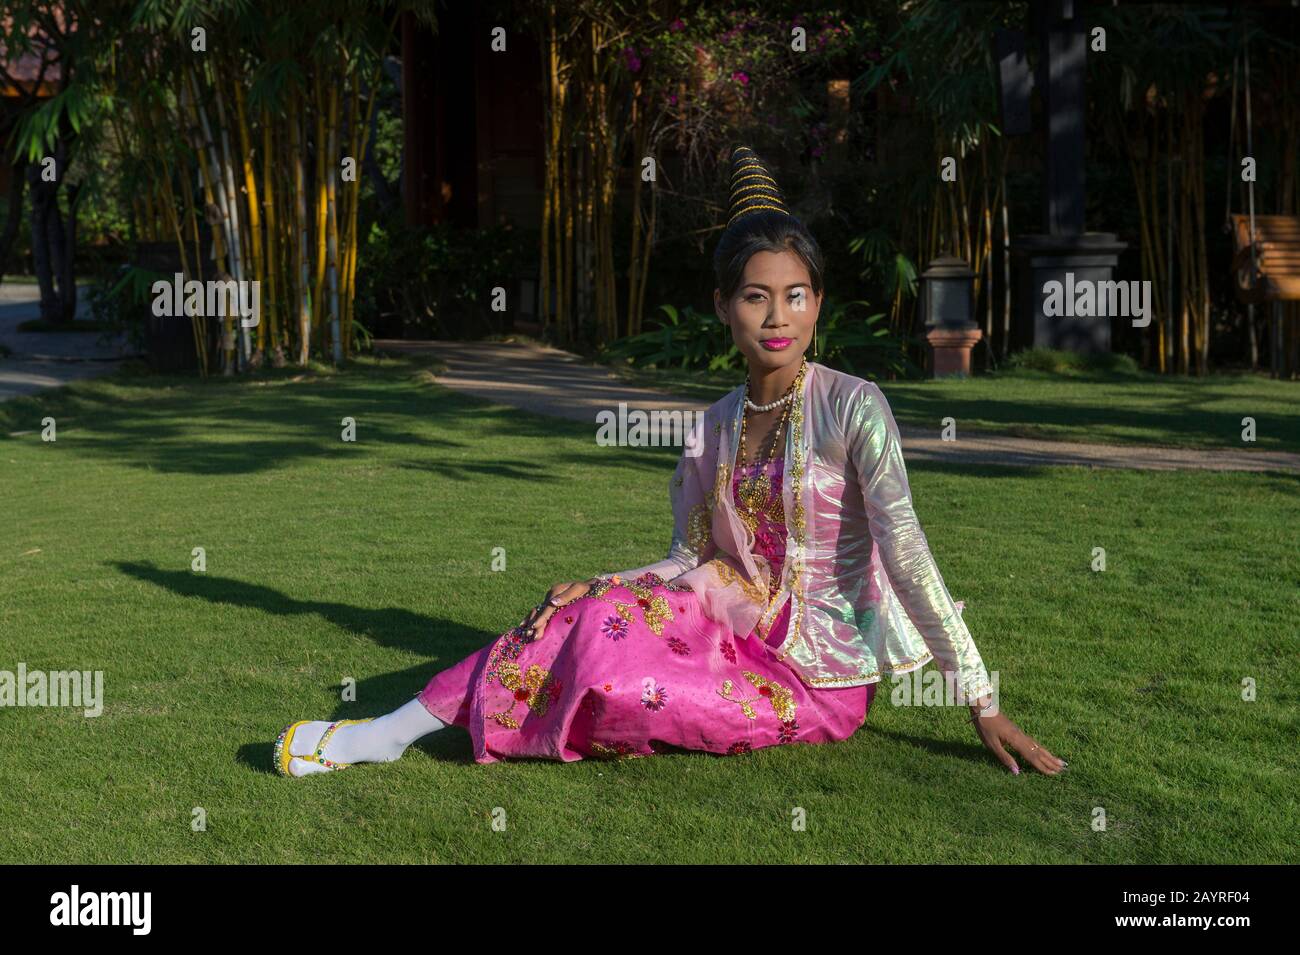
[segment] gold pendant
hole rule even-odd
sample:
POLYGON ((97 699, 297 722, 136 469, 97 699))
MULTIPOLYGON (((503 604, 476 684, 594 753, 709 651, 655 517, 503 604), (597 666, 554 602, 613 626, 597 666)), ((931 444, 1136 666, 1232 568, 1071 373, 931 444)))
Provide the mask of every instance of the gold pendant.
POLYGON ((766 510, 769 505, 772 487, 769 475, 765 473, 761 473, 756 476, 742 480, 739 485, 737 495, 743 507, 752 515, 756 516, 766 510))

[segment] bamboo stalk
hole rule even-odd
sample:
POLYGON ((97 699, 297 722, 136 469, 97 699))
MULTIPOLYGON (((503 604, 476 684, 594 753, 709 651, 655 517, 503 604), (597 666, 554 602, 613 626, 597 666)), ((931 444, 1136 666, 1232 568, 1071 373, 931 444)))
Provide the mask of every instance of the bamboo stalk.
POLYGON ((315 156, 316 166, 315 263, 312 299, 313 335, 323 326, 326 306, 324 292, 324 285, 326 278, 328 197, 327 163, 333 159, 327 159, 326 109, 319 66, 314 73, 316 120, 315 156))
MULTIPOLYGON (((243 90, 237 78, 233 83, 236 123, 242 157, 242 169, 248 209, 248 228, 251 257, 251 276, 262 285, 266 285, 266 273, 261 240, 261 218, 258 200, 258 192, 253 162, 253 153, 243 90)), ((259 320, 256 328, 257 350, 260 355, 265 350, 267 335, 267 322, 259 320)))
POLYGON ((574 169, 574 154, 566 135, 562 143, 561 160, 562 178, 561 182, 564 216, 561 243, 561 293, 562 341, 571 341, 573 337, 573 317, 576 275, 578 267, 576 260, 576 245, 578 193, 577 175, 574 169))
POLYGON ((556 166, 558 161, 554 132, 556 126, 555 105, 556 69, 555 4, 551 1, 546 8, 546 60, 543 66, 543 86, 548 107, 546 116, 547 130, 544 138, 543 203, 539 248, 539 318, 544 331, 552 327, 554 319, 550 298, 552 285, 550 272, 552 265, 551 257, 552 231, 555 215, 555 201, 557 190, 556 166))
POLYGON ((1008 355, 1010 349, 1012 301, 1011 256, 1008 203, 1008 195, 1006 187, 1006 173, 1009 161, 1010 143, 1004 145, 1000 170, 999 192, 1002 197, 1001 206, 1001 218, 1003 246, 1004 298, 1002 352, 1004 360, 1008 355))
MULTIPOLYGON (((345 355, 349 353, 352 340, 352 325, 355 308, 356 278, 360 239, 358 228, 361 186, 360 173, 369 144, 371 120, 378 98, 383 64, 377 66, 371 79, 369 96, 364 117, 359 124, 354 136, 354 155, 356 159, 358 174, 350 191, 350 207, 347 230, 346 253, 346 286, 345 307, 346 325, 344 331, 345 355)), ((354 110, 359 101, 359 86, 354 84, 354 110)))
MULTIPOLYGON (((354 67, 352 74, 352 86, 348 114, 350 118, 348 155, 353 158, 355 165, 354 178, 350 189, 345 183, 343 201, 343 226, 341 230, 342 262, 340 280, 341 312, 341 329, 344 358, 350 357, 352 341, 351 327, 353 298, 352 279, 356 249, 355 233, 357 216, 356 201, 359 195, 363 123, 361 119, 360 88, 360 69, 354 67)), ((371 103, 374 97, 374 82, 371 86, 371 103)))
MULTIPOLYGON (((306 366, 310 353, 312 326, 312 304, 310 288, 309 245, 306 186, 303 153, 304 145, 301 130, 303 112, 300 107, 294 111, 290 128, 291 138, 290 148, 294 159, 294 177, 297 242, 295 260, 297 264, 297 302, 299 329, 298 364, 306 366)), ((301 108, 303 98, 300 92, 295 95, 301 108)))
MULTIPOLYGON (((214 103, 216 107, 220 136, 221 154, 221 182, 226 192, 232 236, 230 247, 234 265, 234 277, 241 285, 246 279, 246 274, 243 245, 246 240, 241 225, 228 127, 221 84, 216 66, 212 66, 214 103)), ((249 332, 242 322, 238 322, 238 333, 242 365, 246 366, 251 358, 251 342, 249 332)))
MULTIPOLYGON (((183 173, 179 177, 182 186, 185 208, 189 210, 189 216, 191 233, 194 249, 194 258, 196 270, 196 277, 199 281, 203 281, 203 262, 200 246, 200 237, 197 218, 197 209, 189 177, 183 173)), ((178 111, 180 107, 180 93, 183 92, 184 79, 182 74, 179 81, 183 89, 178 89, 178 111)), ((201 163, 201 153, 197 151, 196 159, 201 163)), ((205 343, 204 364, 206 369, 206 345, 205 343)), ((184 123, 182 119, 182 128, 184 123)))
POLYGON ((962 257, 978 272, 978 268, 975 261, 970 228, 969 207, 969 200, 965 183, 964 154, 959 161, 958 192, 961 221, 961 228, 958 238, 963 248, 958 254, 962 257))
MULTIPOLYGON (((209 216, 217 219, 218 228, 214 233, 214 256, 219 268, 229 274, 233 272, 231 245, 231 231, 225 191, 218 182, 220 163, 208 120, 199 95, 200 90, 197 77, 188 69, 183 75, 189 78, 189 85, 185 87, 192 112, 198 123, 195 127, 196 153, 209 216), (197 142, 199 134, 203 137, 201 142, 197 142), (210 161, 212 169, 207 169, 210 161)), ((223 320, 223 374, 233 374, 236 359, 233 319, 228 313, 223 320)))
POLYGON ((265 222, 265 259, 266 293, 263 299, 268 320, 272 364, 277 367, 284 364, 284 353, 282 345, 280 318, 281 303, 278 293, 279 265, 277 215, 274 182, 274 157, 272 125, 269 108, 264 108, 262 116, 262 146, 265 222))
POLYGON ((641 85, 639 79, 633 86, 630 122, 633 130, 633 174, 631 206, 630 248, 628 270, 628 295, 626 313, 626 334, 634 334, 638 325, 637 304, 639 297, 638 291, 639 259, 641 254, 642 230, 641 199, 643 177, 641 164, 645 148, 645 132, 642 128, 644 112, 641 108, 641 85))
POLYGON ((337 193, 339 137, 338 123, 339 115, 339 99, 337 83, 331 83, 328 106, 327 131, 327 233, 326 237, 330 327, 333 362, 336 366, 343 363, 343 355, 339 302, 338 220, 337 193))

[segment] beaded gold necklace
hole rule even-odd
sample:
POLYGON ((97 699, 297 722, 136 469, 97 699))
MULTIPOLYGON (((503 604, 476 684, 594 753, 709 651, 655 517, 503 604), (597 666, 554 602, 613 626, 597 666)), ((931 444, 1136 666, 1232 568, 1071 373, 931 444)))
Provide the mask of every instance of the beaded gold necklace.
MULTIPOLYGON (((785 430, 795 400, 793 396, 784 406, 781 418, 773 433, 766 457, 758 472, 743 479, 738 486, 739 515, 751 532, 756 532, 761 516, 765 514, 775 522, 783 522, 782 502, 774 496, 769 466, 774 459, 777 446, 785 430)), ((744 409, 742 415, 739 443, 740 462, 745 463, 748 409, 744 409)), ((786 394, 794 395, 801 386, 806 368, 805 360, 786 394)), ((749 394, 749 384, 746 380, 745 399, 749 394)))

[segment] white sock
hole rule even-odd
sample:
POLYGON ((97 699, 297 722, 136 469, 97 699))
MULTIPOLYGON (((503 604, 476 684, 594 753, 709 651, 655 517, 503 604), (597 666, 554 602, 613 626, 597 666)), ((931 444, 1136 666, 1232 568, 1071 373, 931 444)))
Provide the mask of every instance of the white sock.
MULTIPOLYGON (((387 762, 397 760, 408 746, 420 738, 449 725, 432 714, 417 697, 394 711, 369 722, 339 727, 326 743, 324 758, 336 763, 387 762)), ((297 728, 291 741, 290 754, 296 758, 312 755, 330 723, 326 721, 314 721, 297 728)), ((290 771, 297 776, 330 771, 327 767, 304 759, 290 760, 290 771)))

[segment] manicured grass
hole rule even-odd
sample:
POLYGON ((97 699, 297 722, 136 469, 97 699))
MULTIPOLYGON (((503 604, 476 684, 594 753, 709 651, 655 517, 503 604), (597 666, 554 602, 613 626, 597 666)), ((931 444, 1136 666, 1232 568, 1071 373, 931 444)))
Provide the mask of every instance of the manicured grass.
POLYGON ((464 730, 438 732, 394 764, 290 781, 270 772, 271 740, 292 719, 375 715, 405 702, 434 674, 513 625, 549 584, 651 559, 666 549, 668 450, 599 448, 589 427, 503 409, 445 391, 411 365, 375 361, 342 374, 282 372, 251 381, 192 382, 144 377, 79 383, 52 396, 0 405, 2 432, 34 432, 0 440, 0 668, 105 670, 105 713, 91 720, 70 709, 0 708, 0 862, 809 862, 1297 862, 1295 651, 1300 605, 1300 480, 1286 475, 914 466, 910 474, 919 514, 947 583, 1000 684, 1005 711, 1072 766, 1061 778, 1006 774, 979 745, 962 710, 889 706, 888 684, 862 730, 841 745, 780 747, 741 757, 677 754, 623 762, 473 764, 464 730), (39 440, 42 415, 57 417, 58 442, 39 440), (357 419, 357 443, 339 440, 344 415, 357 419), (189 570, 193 547, 206 547, 207 573, 189 570), (356 678, 357 702, 340 702, 340 681, 356 678), (793 808, 807 810, 807 831, 791 831, 793 808), (507 549, 507 571, 490 570, 496 546, 507 549), (1106 548, 1106 572, 1089 569, 1096 546, 1106 548), (191 830, 194 808, 206 810, 207 831, 191 830), (1245 678, 1256 683, 1258 700, 1241 701, 1245 678), (507 830, 492 830, 495 808, 506 810, 507 830), (1098 807, 1106 813, 1106 832, 1092 830, 1098 807))
MULTIPOLYGON (((1057 375, 1039 371, 1012 370, 960 379, 879 382, 899 422, 940 431, 944 417, 955 417, 959 430, 995 431, 1028 437, 1098 443, 1206 448, 1242 447, 1243 417, 1256 419, 1256 449, 1300 451, 1300 382, 1278 381, 1263 375, 1216 375, 1201 379, 1185 376, 1097 374, 1057 375)), ((669 370, 622 371, 631 381, 712 402, 744 380, 741 375, 709 375, 669 370)))

